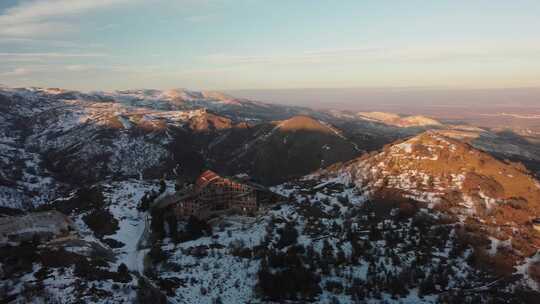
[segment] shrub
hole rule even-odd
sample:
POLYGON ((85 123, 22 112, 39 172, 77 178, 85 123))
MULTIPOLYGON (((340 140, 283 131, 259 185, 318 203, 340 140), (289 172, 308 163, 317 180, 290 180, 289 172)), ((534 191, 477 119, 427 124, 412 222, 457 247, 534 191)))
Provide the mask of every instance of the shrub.
POLYGON ((342 293, 343 289, 343 285, 339 282, 335 281, 327 281, 325 285, 325 289, 330 292, 337 294, 342 293))
POLYGON ((165 192, 167 187, 167 186, 164 180, 160 180, 160 185, 159 192, 160 194, 165 192))
POLYGON ((284 228, 283 229, 279 229, 278 232, 280 236, 280 238, 276 246, 280 249, 297 243, 298 233, 295 227, 293 222, 287 222, 284 228))
POLYGON ((104 209, 97 209, 83 216, 83 220, 86 224, 94 233, 97 237, 101 238, 106 235, 111 235, 115 233, 119 228, 118 222, 108 210, 104 209))
POLYGON ((182 241, 187 241, 197 239, 205 235, 208 235, 212 233, 212 229, 210 225, 205 221, 198 219, 197 217, 191 216, 188 220, 185 231, 179 238, 182 241))
POLYGON ((118 267, 117 272, 121 275, 129 275, 129 271, 127 267, 124 263, 121 263, 118 267))
POLYGON ((265 260, 262 260, 258 275, 258 280, 257 287, 262 297, 274 301, 296 300, 299 298, 303 300, 311 300, 321 293, 321 289, 319 285, 320 277, 315 273, 301 264, 288 265, 279 270, 271 272, 265 260))
POLYGON ((167 304, 167 297, 158 290, 157 290, 147 283, 143 280, 145 279, 139 278, 138 284, 137 295, 137 303, 144 303, 163 304, 167 304))
POLYGON ((167 256, 160 246, 158 245, 154 245, 151 249, 148 255, 152 261, 152 263, 157 264, 163 262, 167 260, 167 256))

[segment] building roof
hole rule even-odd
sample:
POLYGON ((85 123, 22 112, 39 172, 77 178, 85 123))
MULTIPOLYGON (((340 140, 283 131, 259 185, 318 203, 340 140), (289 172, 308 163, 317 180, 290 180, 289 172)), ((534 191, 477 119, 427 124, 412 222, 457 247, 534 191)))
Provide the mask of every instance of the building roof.
POLYGON ((217 180, 217 179, 221 178, 218 174, 210 170, 206 170, 197 178, 194 189, 195 191, 199 191, 204 188, 213 181, 217 180))

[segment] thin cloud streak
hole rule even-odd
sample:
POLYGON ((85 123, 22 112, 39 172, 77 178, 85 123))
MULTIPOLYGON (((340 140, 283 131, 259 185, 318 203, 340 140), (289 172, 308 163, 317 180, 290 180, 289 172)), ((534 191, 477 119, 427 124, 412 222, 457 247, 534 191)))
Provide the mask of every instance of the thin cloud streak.
POLYGON ((15 37, 26 37, 43 36, 47 36, 65 34, 74 31, 74 27, 66 23, 56 22, 42 22, 40 23, 31 23, 11 24, 4 26, 0 24, 0 36, 15 37))
POLYGON ((21 65, 0 73, 0 76, 26 76, 35 75, 41 73, 48 73, 46 74, 65 72, 76 73, 99 72, 104 72, 124 74, 128 73, 132 74, 143 73, 141 74, 153 73, 157 76, 162 75, 163 67, 147 65, 149 66, 134 66, 117 64, 105 65, 79 64, 66 65, 60 64, 37 64, 33 65, 21 65))
POLYGON ((104 57, 108 56, 107 54, 97 53, 79 53, 81 54, 73 53, 0 53, 0 57, 4 56, 11 57, 39 57, 58 58, 89 57, 104 57))
POLYGON ((14 7, 7 9, 5 14, 0 16, 0 25, 13 24, 30 23, 39 20, 74 15, 101 8, 109 7, 109 6, 122 3, 127 3, 129 0, 40 0, 38 1, 24 2, 14 7))
POLYGON ((108 54, 102 53, 68 53, 56 52, 34 53, 17 53, 5 52, 0 54, 0 64, 8 65, 12 65, 18 63, 31 63, 46 64, 61 63, 65 61, 78 59, 81 60, 97 59, 102 58, 107 58, 112 57, 108 54))
POLYGON ((283 54, 244 55, 224 54, 216 54, 200 57, 202 62, 220 65, 256 65, 260 64, 279 65, 322 64, 331 64, 371 63, 375 61, 392 61, 424 63, 447 62, 466 60, 478 60, 485 61, 503 59, 510 57, 518 59, 523 58, 540 57, 540 44, 520 43, 510 42, 504 45, 474 45, 466 44, 446 46, 432 46, 402 47, 398 46, 390 47, 377 47, 312 50, 297 53, 283 54))
POLYGON ((0 76, 24 76, 28 75, 32 73, 32 70, 28 68, 16 68, 14 69, 6 72, 0 73, 0 76))
POLYGON ((76 30, 78 26, 64 19, 95 10, 109 7, 115 5, 130 2, 127 0, 36 0, 38 1, 23 2, 6 10, 3 15, 0 15, 0 36, 11 37, 20 37, 51 36, 68 33, 76 30))
POLYGON ((44 39, 29 38, 13 37, 3 37, 0 40, 0 45, 14 46, 23 47, 37 47, 41 48, 46 47, 62 48, 69 49, 82 49, 86 50, 91 49, 101 49, 105 48, 105 45, 97 43, 85 43, 81 42, 64 40, 44 39))

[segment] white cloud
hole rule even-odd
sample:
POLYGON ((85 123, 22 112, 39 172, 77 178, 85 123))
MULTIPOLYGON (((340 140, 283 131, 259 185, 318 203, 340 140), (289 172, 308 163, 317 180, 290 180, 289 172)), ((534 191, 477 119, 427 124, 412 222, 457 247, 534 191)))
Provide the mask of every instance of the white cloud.
POLYGON ((36 0, 32 1, 24 1, 15 6, 7 9, 0 17, 0 36, 17 37, 24 37, 47 36, 64 33, 74 29, 75 25, 64 19, 98 9, 105 8, 117 4, 126 3, 130 0, 36 0))

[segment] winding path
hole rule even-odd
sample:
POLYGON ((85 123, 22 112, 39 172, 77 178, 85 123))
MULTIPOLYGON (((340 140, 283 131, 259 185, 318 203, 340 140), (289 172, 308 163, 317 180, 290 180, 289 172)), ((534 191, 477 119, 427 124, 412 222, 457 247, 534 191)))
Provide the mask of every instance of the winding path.
MULTIPOLYGON (((137 273, 140 278, 144 280, 147 284, 157 291, 161 292, 159 287, 155 285, 153 281, 145 275, 145 270, 147 269, 147 265, 145 265, 145 258, 150 250, 149 240, 150 234, 150 221, 148 213, 144 212, 144 226, 141 230, 139 238, 137 242, 135 251, 130 253, 129 262, 129 269, 137 273)), ((166 297, 168 303, 175 304, 177 303, 176 300, 168 297, 166 297)))

